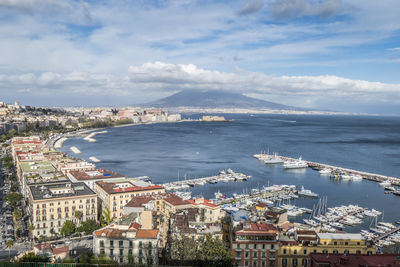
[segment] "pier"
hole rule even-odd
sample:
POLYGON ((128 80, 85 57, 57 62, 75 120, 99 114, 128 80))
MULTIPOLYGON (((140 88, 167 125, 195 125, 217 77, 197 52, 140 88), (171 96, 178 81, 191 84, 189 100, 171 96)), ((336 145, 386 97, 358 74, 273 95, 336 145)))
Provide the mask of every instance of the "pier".
MULTIPOLYGON (((350 174, 359 175, 364 179, 377 182, 382 182, 387 181, 391 183, 393 185, 400 186, 400 178, 396 177, 392 177, 378 174, 350 169, 326 164, 309 161, 304 161, 307 163, 308 167, 312 168, 314 170, 319 170, 327 168, 332 170, 344 172, 350 174)), ((285 161, 295 161, 298 159, 282 156, 275 156, 285 161)), ((257 154, 253 156, 261 160, 266 157, 270 156, 274 156, 273 155, 263 154, 257 154)))
POLYGON ((373 242, 376 242, 380 240, 384 239, 393 234, 399 231, 400 231, 400 227, 398 227, 394 229, 389 232, 386 233, 381 235, 373 240, 375 241, 373 242))

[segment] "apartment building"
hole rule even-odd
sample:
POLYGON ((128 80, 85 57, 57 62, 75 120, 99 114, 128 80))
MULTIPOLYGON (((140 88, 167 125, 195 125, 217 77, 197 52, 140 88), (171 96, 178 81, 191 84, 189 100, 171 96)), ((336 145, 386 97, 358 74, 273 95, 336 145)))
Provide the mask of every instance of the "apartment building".
POLYGON ((95 193, 83 183, 60 182, 58 183, 50 183, 29 185, 29 210, 31 222, 35 228, 33 232, 34 237, 47 236, 51 236, 52 234, 59 233, 63 225, 66 220, 72 220, 77 226, 81 222, 90 219, 97 220, 97 197, 95 193), (75 217, 76 211, 80 211, 83 216, 79 219, 75 217))
POLYGON ((120 222, 118 223, 114 223, 101 229, 97 230, 93 233, 93 253, 98 256, 102 255, 110 257, 120 263, 134 263, 146 264, 150 266, 158 264, 158 230, 149 229, 145 230, 141 229, 141 225, 136 222, 120 222))
POLYGON ((278 239, 278 234, 279 230, 273 224, 265 223, 244 223, 243 229, 234 231, 234 236, 232 242, 232 249, 233 257, 238 266, 264 267, 271 266, 276 266, 276 252, 279 246, 278 239))
POLYGON ((68 178, 73 182, 83 182, 87 185, 93 190, 94 190, 94 184, 98 181, 116 182, 117 181, 122 179, 120 178, 125 178, 125 176, 121 174, 109 170, 101 169, 98 169, 94 170, 87 171, 79 170, 70 170, 67 174, 68 178))
POLYGON ((166 192, 163 186, 147 183, 142 181, 128 180, 129 181, 115 183, 111 182, 99 181, 95 183, 94 190, 97 194, 99 198, 102 211, 103 210, 108 209, 110 212, 111 218, 115 219, 120 218, 124 215, 124 207, 132 198, 140 196, 147 196, 161 194, 166 192))

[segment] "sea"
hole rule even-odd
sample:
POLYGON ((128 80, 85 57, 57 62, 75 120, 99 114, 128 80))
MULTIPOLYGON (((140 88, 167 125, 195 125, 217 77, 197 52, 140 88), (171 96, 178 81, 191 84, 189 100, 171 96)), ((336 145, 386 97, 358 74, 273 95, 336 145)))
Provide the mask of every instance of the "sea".
MULTIPOLYGON (((358 182, 334 180, 311 169, 295 170, 284 170, 282 165, 267 165, 254 158, 254 154, 267 152, 296 158, 301 157, 306 160, 391 176, 400 177, 400 117, 319 115, 222 114, 229 122, 203 122, 195 121, 141 125, 107 129, 107 133, 94 136, 97 142, 90 143, 82 138, 69 138, 61 150, 74 157, 79 157, 89 161, 89 157, 94 156, 101 160, 96 167, 113 170, 129 177, 149 175, 154 183, 163 183, 179 180, 216 175, 221 170, 230 168, 235 171, 253 176, 248 181, 240 182, 209 184, 191 189, 193 196, 203 196, 207 198, 214 198, 214 193, 218 191, 225 193, 228 197, 235 193, 249 192, 253 189, 275 184, 295 185, 299 188, 303 187, 328 198, 328 207, 352 204, 374 209, 384 212, 378 219, 390 222, 400 221, 400 197, 390 194, 384 194, 384 189, 375 182, 365 180, 358 182), (71 145, 78 147, 83 153, 76 155, 70 150, 71 145)), ((302 207, 312 208, 319 200, 315 198, 300 198, 290 203, 302 207)), ((371 223, 371 217, 366 218, 361 226, 347 227, 346 232, 358 232, 362 228, 367 229, 371 223)), ((184 118, 198 119, 200 114, 186 114, 184 118)), ((291 219, 299 222, 310 215, 291 219)))

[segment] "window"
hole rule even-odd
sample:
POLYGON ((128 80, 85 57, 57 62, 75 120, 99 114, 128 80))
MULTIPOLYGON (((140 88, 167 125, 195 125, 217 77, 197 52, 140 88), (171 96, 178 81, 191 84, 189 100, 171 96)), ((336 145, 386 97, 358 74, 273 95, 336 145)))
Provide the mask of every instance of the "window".
POLYGON ((302 259, 302 266, 307 266, 307 259, 302 259))
POLYGON ((313 253, 317 253, 317 251, 318 250, 314 249, 313 253))
POLYGON ((328 251, 327 250, 323 250, 322 254, 323 253, 324 254, 328 254, 328 251))
POLYGON ((142 249, 139 249, 139 257, 142 257, 143 255, 142 249))
POLYGON ((120 261, 121 265, 123 262, 123 258, 121 257, 119 261, 120 261))
POLYGON ((350 251, 346 250, 345 249, 344 254, 348 255, 350 253, 348 252, 350 251))
POLYGON ((139 241, 139 247, 142 248, 142 241, 139 241))
POLYGON ((271 244, 271 250, 275 249, 274 248, 274 244, 271 244))
POLYGON ((333 250, 333 254, 338 254, 338 251, 337 250, 333 250))
POLYGON ((286 254, 287 252, 287 250, 285 249, 283 249, 283 254, 286 254))
POLYGON ((104 240, 100 240, 100 247, 104 247, 104 240))
POLYGON ((324 241, 324 245, 326 245, 326 243, 328 242, 324 241))
POLYGON ((261 262, 262 265, 260 266, 265 267, 266 266, 266 262, 264 261, 261 262))
POLYGON ((295 256, 297 254, 297 250, 295 248, 293 252, 294 254, 295 256))
POLYGON ((123 249, 120 249, 119 251, 119 255, 122 256, 123 256, 123 249))
POLYGON ((121 239, 119 242, 119 247, 123 247, 123 241, 121 239))
POLYGON ((257 267, 257 261, 253 261, 253 267, 257 267))
POLYGON ((132 255, 133 254, 133 250, 131 249, 129 249, 128 252, 129 255, 132 255))
POLYGON ((253 254, 253 258, 257 258, 257 252, 254 252, 253 254))
POLYGON ((334 241, 334 245, 337 245, 337 241, 334 241))
POLYGON ((304 256, 305 255, 307 254, 307 250, 305 248, 303 251, 304 256))
POLYGON ((282 260, 282 266, 287 266, 287 259, 285 258, 283 259, 282 260))
POLYGON ((368 256, 369 255, 372 255, 372 251, 367 251, 368 256))
POLYGON ((245 258, 248 258, 249 256, 249 252, 245 252, 245 258))
POLYGON ((348 242, 345 242, 346 247, 348 244, 348 242))
POLYGON ((114 245, 114 241, 112 240, 110 240, 110 247, 113 247, 114 245))
POLYGON ((361 252, 362 251, 358 250, 357 249, 356 254, 361 254, 361 252))
POLYGON ((112 249, 110 249, 110 256, 113 256, 114 254, 114 250, 112 249))
POLYGON ((133 241, 129 241, 129 247, 133 247, 133 241))
POLYGON ((255 243, 254 245, 254 249, 257 249, 257 245, 255 243))
POLYGON ((245 248, 248 249, 249 249, 249 245, 247 243, 245 248))
POLYGON ((265 258, 266 256, 266 252, 264 250, 262 253, 262 257, 265 258))
POLYGON ((237 244, 237 249, 240 249, 240 244, 237 244))
POLYGON ((265 244, 262 244, 262 249, 265 249, 265 244))
POLYGON ((104 248, 100 249, 100 254, 103 255, 105 254, 105 250, 103 249, 104 248))
POLYGON ((295 266, 299 265, 298 264, 298 259, 293 259, 292 261, 292 265, 295 266))
POLYGON ((357 245, 360 245, 360 242, 357 242, 357 245))
POLYGON ((241 257, 241 253, 240 252, 236 252, 236 258, 240 258, 241 257))
POLYGON ((248 266, 248 261, 246 259, 245 264, 245 266, 248 266))

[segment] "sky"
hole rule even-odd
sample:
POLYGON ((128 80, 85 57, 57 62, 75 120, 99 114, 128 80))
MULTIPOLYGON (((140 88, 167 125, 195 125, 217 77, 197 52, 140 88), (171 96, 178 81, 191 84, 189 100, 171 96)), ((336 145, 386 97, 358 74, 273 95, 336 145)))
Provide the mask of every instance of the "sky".
POLYGON ((225 90, 284 104, 307 108, 400 115, 400 0, 230 0, 223 1, 195 0, 98 0, 94 1, 30 0, 0 0, 0 101, 11 102, 18 101, 23 105, 48 106, 122 106, 150 102, 183 90, 225 90))

